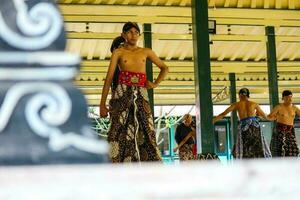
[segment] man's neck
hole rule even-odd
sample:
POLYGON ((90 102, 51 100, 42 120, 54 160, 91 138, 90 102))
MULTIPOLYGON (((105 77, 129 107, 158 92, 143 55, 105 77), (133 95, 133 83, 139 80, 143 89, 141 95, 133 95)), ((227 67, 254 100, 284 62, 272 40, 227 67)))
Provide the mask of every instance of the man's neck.
POLYGON ((287 103, 283 102, 283 105, 287 107, 291 106, 293 104, 291 103, 287 103))
POLYGON ((136 45, 128 44, 128 43, 124 45, 125 49, 130 50, 135 50, 139 47, 136 45))
POLYGON ((248 101, 248 98, 244 97, 242 97, 241 96, 240 101, 248 101))
POLYGON ((184 123, 185 126, 188 127, 192 124, 190 124, 184 123))

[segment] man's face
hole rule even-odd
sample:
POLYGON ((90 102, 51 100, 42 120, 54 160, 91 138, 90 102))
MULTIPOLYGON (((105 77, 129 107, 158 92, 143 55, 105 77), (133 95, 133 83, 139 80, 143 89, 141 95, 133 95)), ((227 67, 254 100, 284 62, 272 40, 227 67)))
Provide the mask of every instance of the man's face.
POLYGON ((188 126, 190 125, 192 121, 192 117, 188 117, 184 122, 185 125, 188 126))
POLYGON ((124 38, 125 38, 128 43, 132 44, 136 44, 140 35, 139 31, 135 28, 133 27, 126 32, 122 33, 124 38))
POLYGON ((292 103, 292 95, 287 95, 289 96, 284 96, 283 98, 283 102, 285 103, 289 103, 287 104, 292 103))

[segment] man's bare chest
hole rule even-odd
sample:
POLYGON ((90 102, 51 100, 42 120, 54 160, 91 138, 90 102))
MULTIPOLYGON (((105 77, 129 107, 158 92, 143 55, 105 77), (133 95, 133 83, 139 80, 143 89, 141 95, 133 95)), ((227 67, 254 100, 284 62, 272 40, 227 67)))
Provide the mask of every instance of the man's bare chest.
POLYGON ((288 117, 294 118, 295 116, 295 109, 292 107, 281 107, 279 110, 278 115, 281 117, 290 118, 288 117))

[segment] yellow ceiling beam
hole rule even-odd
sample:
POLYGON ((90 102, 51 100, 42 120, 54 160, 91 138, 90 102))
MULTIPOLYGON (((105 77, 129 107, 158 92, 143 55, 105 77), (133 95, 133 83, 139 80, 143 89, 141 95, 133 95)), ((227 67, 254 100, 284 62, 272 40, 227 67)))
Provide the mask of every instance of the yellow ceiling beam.
POLYGON ((264 9, 269 9, 270 7, 270 1, 268 0, 264 0, 264 9))
MULTIPOLYGON (((211 69, 212 73, 256 73, 267 73, 267 67, 259 67, 255 68, 239 67, 237 68, 233 66, 227 66, 229 67, 223 66, 221 67, 212 67, 211 69)), ((195 68, 191 67, 170 67, 170 71, 174 73, 193 72, 195 68)), ((283 72, 289 72, 292 74, 297 72, 298 74, 300 71, 299 67, 285 67, 283 68, 278 68, 278 72, 280 73, 283 72)), ((106 73, 107 69, 102 67, 92 73, 106 73)), ((156 72, 159 70, 155 68, 154 67, 153 71, 156 72)), ((297 77, 299 77, 299 75, 295 74, 297 77)))
POLYGON ((216 20, 217 26, 218 24, 225 25, 252 25, 269 26, 273 26, 277 27, 282 26, 298 27, 300 26, 299 19, 295 20, 289 20, 271 19, 252 19, 244 18, 246 19, 239 18, 241 19, 235 18, 211 18, 209 19, 216 20))
POLYGON ((226 7, 224 8, 229 7, 230 3, 230 0, 225 0, 224 7, 226 7))
MULTIPOLYGON (((180 72, 175 72, 172 68, 165 79, 165 80, 172 81, 179 81, 177 82, 185 81, 189 80, 194 81, 194 73, 193 71, 185 72, 186 71, 180 72)), ((106 76, 106 72, 87 72, 81 71, 81 73, 74 79, 77 81, 102 81, 104 80, 106 76)), ((264 73, 253 73, 243 74, 237 73, 236 75, 236 79, 240 81, 240 80, 247 81, 264 81, 268 79, 268 75, 265 71, 264 73)), ((212 81, 227 81, 229 80, 228 73, 212 72, 211 77, 212 81)), ((278 80, 281 81, 289 80, 290 78, 290 81, 295 80, 299 78, 300 80, 300 76, 294 75, 295 72, 291 72, 286 74, 284 73, 279 73, 279 77, 278 80)), ((154 77, 157 77, 159 72, 157 71, 153 72, 154 77)), ((180 84, 177 86, 180 87, 180 84)))
POLYGON ((276 36, 276 42, 300 42, 300 36, 276 36))
POLYGON ((64 21, 67 22, 94 22, 119 23, 123 23, 129 21, 133 21, 139 23, 173 23, 182 24, 191 23, 191 18, 189 17, 181 17, 169 16, 165 17, 157 16, 98 16, 76 15, 66 15, 62 17, 64 17, 64 21))
MULTIPOLYGON (((158 94, 167 94, 171 95, 182 94, 194 94, 195 92, 195 91, 194 87, 186 88, 175 88, 177 87, 171 88, 165 88, 159 87, 155 89, 155 93, 158 94)), ((100 87, 90 88, 79 87, 79 89, 86 95, 98 95, 102 93, 102 87, 98 86, 100 87)), ((257 94, 266 93, 268 92, 268 88, 251 88, 251 94, 257 94)), ((221 88, 212 89, 212 93, 215 94, 216 94, 225 87, 219 87, 221 88)), ((296 88, 294 88, 292 92, 300 92, 299 90, 296 91, 296 88)))
POLYGON ((295 9, 295 0, 288 0, 289 5, 288 6, 289 9, 295 9))
POLYGON ((191 8, 189 7, 174 7, 152 6, 125 6, 117 5, 119 6, 109 5, 69 5, 61 4, 59 6, 61 10, 63 15, 80 15, 101 16, 99 15, 105 16, 103 15, 112 16, 170 16, 191 17, 191 8))
POLYGON ((104 33, 88 32, 67 32, 67 38, 70 39, 113 39, 121 34, 119 33, 104 33))
MULTIPOLYGON (((139 23, 150 23, 155 24, 153 23, 184 24, 191 24, 192 22, 190 17, 178 17, 168 16, 164 17, 158 16, 97 16, 75 15, 64 15, 64 22, 93 22, 98 23, 102 22, 113 23, 123 23, 129 21, 133 21, 139 23)), ((217 25, 229 25, 227 24, 234 25, 250 25, 271 26, 275 26, 277 27, 282 26, 299 27, 299 19, 295 20, 291 20, 269 19, 252 19, 244 18, 246 19, 238 18, 215 18, 213 17, 209 19, 216 20, 217 25)))
MULTIPOLYGON (((248 73, 267 72, 267 62, 257 62, 227 61, 211 61, 211 68, 212 72, 219 72, 228 73, 232 72, 237 73, 248 73)), ((103 72, 106 72, 109 64, 109 60, 95 61, 88 61, 86 60, 81 63, 81 71, 103 72)), ((190 72, 194 71, 194 65, 193 61, 165 61, 166 65, 170 67, 170 71, 179 72, 177 73, 184 72, 190 72)), ((288 72, 292 73, 296 72, 300 72, 300 61, 280 61, 282 62, 277 62, 278 72, 288 72)), ((158 71, 157 67, 154 67, 154 72, 158 71)))
POLYGON ((238 8, 242 8, 243 6, 243 0, 238 0, 237 6, 238 8))
POLYGON ((219 34, 217 35, 210 35, 210 39, 213 41, 241 41, 258 42, 265 42, 265 38, 267 38, 263 35, 223 35, 219 34))
MULTIPOLYGON (((266 36, 262 35, 230 35, 220 34, 218 35, 210 35, 210 40, 215 41, 240 41, 259 42, 265 42, 265 40, 266 36)), ((121 34, 119 33, 106 33, 86 32, 68 32, 67 35, 68 39, 113 39, 121 34)), ((152 36, 153 40, 157 39, 158 40, 192 40, 192 35, 190 34, 171 34, 153 33, 152 36)), ((276 41, 285 41, 292 42, 294 41, 299 42, 300 40, 300 36, 277 36, 278 40, 276 41)))
MULTIPOLYGON (((165 81, 161 82, 160 87, 169 87, 173 88, 188 87, 194 87, 194 81, 192 80, 181 81, 179 80, 163 80, 165 81)), ((236 86, 239 87, 243 86, 252 88, 259 87, 268 87, 268 81, 266 80, 258 80, 260 81, 254 80, 237 80, 236 82, 236 86)), ((83 81, 75 80, 75 84, 80 87, 98 87, 102 85, 103 85, 103 80, 93 81, 83 81)), ((295 87, 299 88, 300 84, 300 80, 279 80, 278 83, 281 87, 285 86, 286 87, 295 87)), ((212 81, 212 87, 217 87, 228 86, 230 85, 230 81, 224 81, 222 80, 218 81, 214 80, 216 81, 212 81)), ((170 93, 172 93, 171 90, 170 93)))
MULTIPOLYGON (((175 95, 174 98, 170 99, 160 99, 154 95, 154 101, 155 105, 195 105, 195 98, 181 98, 175 95)), ((251 97, 251 101, 252 100, 260 104, 269 104, 269 100, 267 95, 265 98, 255 98, 251 97)), ((91 99, 87 97, 87 101, 89 105, 94 106, 99 106, 99 99, 91 99)), ((214 103, 214 105, 219 105, 228 104, 230 103, 229 98, 217 103, 214 103)), ((300 98, 294 97, 293 98, 293 102, 300 102, 300 98)))
MULTIPOLYGON (((64 16, 65 15, 76 15, 99 16, 157 16, 162 16, 191 17, 191 7, 182 7, 148 6, 118 6, 96 5, 61 5, 59 6, 64 16)), ((282 19, 286 20, 289 19, 296 20, 300 20, 299 12, 294 10, 258 9, 240 9, 236 8, 230 9, 219 8, 215 9, 211 8, 207 10, 209 10, 209 17, 226 18, 259 19, 282 19)))
MULTIPOLYGON (((160 86, 154 90, 155 94, 162 94, 160 95, 168 94, 172 96, 176 96, 178 94, 195 94, 195 90, 194 87, 186 88, 173 88, 171 87, 163 89, 160 89, 161 86, 160 86)), ((87 89, 83 87, 77 87, 86 95, 101 95, 102 90, 99 87, 99 89, 96 87, 92 89, 87 89)), ((263 88, 259 87, 256 88, 252 86, 253 87, 249 87, 249 89, 253 95, 261 95, 262 93, 268 95, 268 89, 267 87, 263 88)), ((224 90, 224 85, 223 87, 213 88, 212 89, 212 93, 215 94, 219 93, 223 88, 224 90)), ((293 87, 292 87, 287 88, 293 91, 293 93, 300 93, 299 88, 293 87)), ((279 91, 286 89, 286 88, 284 85, 283 87, 279 87, 279 91)), ((241 85, 237 87, 243 87, 245 86, 241 84, 241 85)))
POLYGON ((181 6, 185 6, 189 3, 187 2, 191 0, 181 0, 180 5, 181 6))
POLYGON ((251 8, 256 8, 257 5, 256 2, 257 4, 256 0, 251 0, 251 8))
POLYGON ((285 10, 265 9, 236 9, 238 8, 230 9, 223 9, 217 8, 219 9, 209 9, 209 17, 233 18, 250 19, 277 19, 282 20, 280 19, 287 20, 300 20, 300 15, 298 11, 289 10, 285 10))
MULTIPOLYGON (((135 21, 141 23, 192 23, 190 7, 174 7, 152 6, 126 6, 92 5, 71 5, 61 4, 60 8, 63 14, 64 20, 67 22, 118 22, 135 21)), ((227 24, 261 25, 284 26, 299 26, 300 16, 299 11, 289 10, 280 10, 272 9, 268 10, 264 9, 240 9, 236 8, 232 9, 221 9, 223 8, 214 9, 210 8, 209 11, 209 18, 217 20, 217 24, 227 24)))
POLYGON ((275 3, 275 8, 277 9, 281 9, 282 7, 282 0, 276 0, 275 3))
MULTIPOLYGON (((230 35, 220 34, 216 34, 214 35, 210 35, 210 40, 213 41, 234 41, 265 42, 266 40, 266 36, 264 35, 230 35)), ((119 33, 110 33, 90 32, 67 32, 67 35, 68 39, 113 39, 121 34, 119 33)), ((192 40, 192 35, 190 34, 171 34, 153 33, 152 36, 153 40, 192 40)), ((277 35, 276 37, 276 41, 279 42, 300 42, 300 36, 285 36, 277 35)))
MULTIPOLYGON (((155 93, 158 94, 168 94, 174 96, 176 96, 176 94, 193 94, 196 92, 195 91, 194 87, 184 88, 175 88, 177 87, 171 88, 172 87, 166 88, 162 88, 160 85, 159 87, 155 89, 155 93)), ((86 95, 100 95, 102 92, 102 87, 100 86, 96 86, 93 88, 89 88, 81 87, 77 88, 79 89, 86 95)), ((252 86, 251 88, 250 86, 251 94, 255 95, 254 94, 258 95, 263 93, 264 94, 268 95, 268 89, 267 87, 261 88, 256 88, 252 86)), ((216 94, 225 87, 218 87, 220 88, 215 87, 213 88, 212 89, 212 94, 216 94)), ((300 93, 300 89, 296 87, 290 87, 288 88, 294 92, 292 93, 300 93)), ((280 91, 287 88, 285 87, 279 87, 279 91, 280 91)))
POLYGON ((139 0, 137 4, 138 5, 143 5, 145 2, 145 0, 139 0))

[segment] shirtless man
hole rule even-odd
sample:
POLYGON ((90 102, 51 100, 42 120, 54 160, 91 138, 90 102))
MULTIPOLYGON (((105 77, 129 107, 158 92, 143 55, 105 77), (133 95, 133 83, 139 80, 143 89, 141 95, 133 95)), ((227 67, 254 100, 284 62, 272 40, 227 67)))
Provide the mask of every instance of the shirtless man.
POLYGON ((137 24, 132 22, 128 22, 124 24, 121 35, 124 39, 124 44, 113 51, 110 62, 102 93, 100 105, 100 117, 106 117, 110 112, 110 128, 108 134, 108 141, 111 147, 109 156, 112 162, 150 161, 156 161, 161 160, 160 153, 157 147, 153 120, 148 97, 147 89, 156 88, 168 73, 168 68, 163 62, 151 49, 138 47, 137 44, 140 34, 140 30, 137 24), (160 68, 160 73, 154 82, 148 81, 146 75, 146 62, 147 58, 160 68), (107 96, 111 85, 116 67, 119 67, 120 71, 116 88, 112 93, 112 97, 109 103, 109 109, 106 105, 107 96))
POLYGON ((299 150, 296 141, 294 126, 294 119, 296 114, 300 117, 300 109, 292 104, 292 92, 289 90, 284 90, 282 93, 282 97, 283 103, 280 104, 274 107, 272 111, 268 116, 268 120, 276 120, 276 124, 273 135, 272 134, 271 147, 272 155, 278 157, 298 156, 299 150))
POLYGON ((241 100, 232 104, 223 112, 213 119, 213 123, 218 121, 225 117, 228 113, 232 111, 237 110, 240 121, 239 120, 238 131, 235 145, 234 146, 233 156, 236 158, 252 158, 271 157, 270 150, 263 137, 259 123, 256 117, 256 115, 260 116, 264 118, 267 118, 265 114, 262 110, 258 104, 252 101, 249 101, 250 93, 247 88, 242 88, 239 92, 239 99, 241 100))

